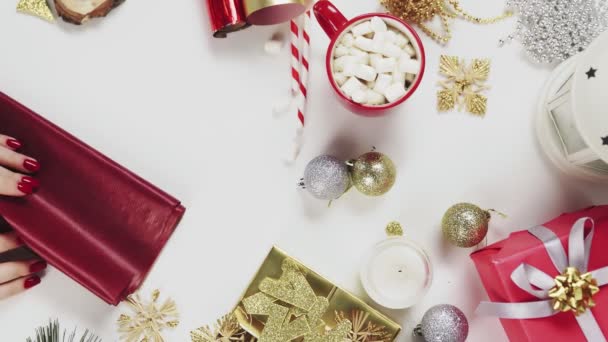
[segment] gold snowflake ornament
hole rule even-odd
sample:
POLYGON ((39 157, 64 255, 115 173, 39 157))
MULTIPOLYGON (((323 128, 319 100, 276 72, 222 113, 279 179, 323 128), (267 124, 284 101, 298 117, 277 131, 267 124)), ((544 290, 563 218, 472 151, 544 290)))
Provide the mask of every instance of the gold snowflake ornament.
POLYGON ((197 329, 191 332, 191 338, 192 342, 231 342, 235 341, 242 342, 254 342, 257 340, 247 333, 240 325, 234 313, 230 313, 217 320, 215 327, 205 326, 197 329))
POLYGON ((460 112, 464 107, 468 113, 481 116, 485 115, 487 107, 487 97, 480 93, 489 88, 485 83, 488 79, 490 68, 490 59, 473 59, 468 66, 463 59, 455 56, 440 55, 440 74, 445 76, 445 80, 438 82, 442 89, 438 91, 438 110, 442 112, 451 110, 457 108, 460 112))
POLYGON ((383 326, 375 324, 368 320, 370 313, 359 310, 352 310, 350 317, 347 318, 344 312, 340 311, 335 311, 335 318, 337 323, 341 323, 344 321, 352 321, 352 327, 348 334, 347 338, 343 341, 348 342, 391 342, 393 339, 383 326))
POLYGON ((165 300, 161 305, 158 300, 160 295, 160 290, 154 290, 152 294, 149 302, 143 301, 138 294, 132 295, 127 298, 126 302, 133 311, 132 315, 121 314, 118 320, 119 332, 123 341, 128 342, 165 342, 160 332, 166 328, 175 328, 179 323, 179 316, 175 302, 169 298, 165 300))

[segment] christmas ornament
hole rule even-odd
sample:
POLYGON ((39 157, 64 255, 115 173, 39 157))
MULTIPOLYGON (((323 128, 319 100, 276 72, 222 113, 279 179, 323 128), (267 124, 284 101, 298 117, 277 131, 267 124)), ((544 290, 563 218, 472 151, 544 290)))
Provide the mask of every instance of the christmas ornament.
POLYGON ((166 299, 161 305, 158 301, 160 294, 160 290, 153 290, 151 297, 151 301, 147 302, 143 301, 138 294, 128 296, 126 302, 134 313, 133 315, 121 314, 118 320, 119 330, 121 334, 121 339, 127 342, 137 342, 141 341, 154 342, 165 342, 160 332, 166 328, 175 328, 179 323, 179 316, 175 302, 171 299, 166 299))
POLYGON ((369 196, 377 196, 382 195, 389 191, 395 183, 396 177, 396 169, 391 159, 381 153, 373 151, 363 154, 355 160, 349 162, 352 178, 352 182, 355 188, 362 193, 369 196))
POLYGON ((92 334, 87 330, 78 338, 76 338, 76 329, 69 334, 66 330, 62 330, 58 321, 56 320, 54 321, 50 321, 48 325, 36 329, 36 335, 35 339, 27 337, 26 342, 74 342, 78 341, 83 342, 101 342, 102 339, 92 334))
POLYGON ((304 176, 300 185, 315 197, 324 200, 333 200, 339 198, 349 187, 350 183, 350 179, 347 165, 335 157, 327 155, 322 155, 311 160, 305 168, 304 176))
POLYGON ((473 59, 467 67, 465 60, 455 56, 440 55, 440 74, 446 77, 446 80, 438 82, 443 89, 437 92, 438 104, 438 110, 442 112, 457 108, 460 112, 464 107, 469 112, 473 114, 483 116, 486 112, 487 98, 481 92, 489 88, 484 84, 488 77, 490 69, 490 59, 473 59))
POLYGON ((47 0, 20 0, 17 5, 17 11, 24 13, 33 15, 51 22, 55 20, 54 16, 48 4, 47 0))
POLYGON ((519 40, 528 54, 537 63, 548 63, 565 60, 584 50, 592 40, 608 27, 608 2, 592 0, 508 0, 507 5, 518 13, 518 19, 515 32, 499 42, 501 46, 514 39, 519 40))
POLYGON ((230 313, 217 320, 217 321, 213 328, 206 326, 197 329, 191 332, 191 338, 192 342, 227 342, 231 341, 250 342, 254 342, 258 340, 245 331, 240 325, 238 320, 234 314, 230 313))
POLYGON ((490 212, 482 209, 473 204, 467 203, 459 203, 449 208, 444 215, 441 223, 444 237, 453 244, 459 247, 472 247, 480 243, 486 236, 488 229, 488 224, 491 217, 490 212))
POLYGON ((492 18, 482 18, 471 15, 462 9, 458 0, 380 0, 380 3, 392 14, 404 20, 413 22, 419 26, 422 31, 441 44, 447 43, 451 38, 450 20, 460 17, 465 20, 478 24, 491 24, 513 15, 509 10, 500 15, 492 18), (425 24, 434 19, 438 15, 441 21, 443 33, 438 33, 425 24))
POLYGON ((337 323, 348 321, 352 322, 352 328, 343 342, 390 342, 394 340, 391 335, 386 331, 385 327, 374 323, 369 318, 370 314, 367 312, 359 310, 352 310, 349 317, 346 319, 346 314, 342 311, 335 311, 335 319, 337 323))
POLYGON ((73 24, 80 25, 88 21, 92 18, 104 17, 115 8, 122 4, 126 0, 54 0, 56 12, 65 21, 73 24))
POLYGON ((464 342, 468 335, 468 322, 466 317, 462 311, 453 305, 444 304, 437 305, 429 309, 424 315, 421 322, 414 331, 414 335, 421 336, 428 342, 464 342))

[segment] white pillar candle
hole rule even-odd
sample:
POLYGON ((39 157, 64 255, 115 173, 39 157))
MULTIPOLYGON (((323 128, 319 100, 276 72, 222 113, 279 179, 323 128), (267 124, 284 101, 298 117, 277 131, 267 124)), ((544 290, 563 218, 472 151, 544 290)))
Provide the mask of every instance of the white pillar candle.
POLYGON ((393 309, 400 309, 407 308, 415 304, 426 292, 430 286, 432 279, 431 265, 427 255, 423 250, 411 241, 402 237, 392 237, 381 242, 374 247, 364 262, 361 271, 361 280, 364 288, 370 297, 377 303, 385 307, 393 309))

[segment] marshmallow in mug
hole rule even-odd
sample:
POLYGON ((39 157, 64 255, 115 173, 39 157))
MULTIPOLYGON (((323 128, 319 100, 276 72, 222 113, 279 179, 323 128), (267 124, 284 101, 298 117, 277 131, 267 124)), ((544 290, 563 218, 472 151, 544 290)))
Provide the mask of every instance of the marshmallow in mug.
POLYGON ((421 63, 415 49, 407 36, 400 31, 391 27, 380 17, 372 17, 371 20, 367 20, 354 25, 341 37, 333 51, 333 78, 345 95, 357 103, 371 105, 382 105, 396 101, 403 97, 420 71, 421 63))

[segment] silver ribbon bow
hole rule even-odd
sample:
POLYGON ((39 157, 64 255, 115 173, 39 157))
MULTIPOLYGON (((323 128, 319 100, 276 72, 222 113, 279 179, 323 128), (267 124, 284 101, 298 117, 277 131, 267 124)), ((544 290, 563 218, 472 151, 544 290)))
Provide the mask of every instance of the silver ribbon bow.
MULTIPOLYGON (((495 316, 506 319, 528 319, 549 317, 560 313, 553 309, 553 300, 549 298, 548 291, 555 286, 554 278, 533 266, 522 263, 511 273, 511 279, 518 287, 541 300, 535 302, 505 303, 481 302, 477 309, 475 314, 495 316)), ((548 228, 540 226, 529 229, 530 233, 542 242, 556 269, 560 273, 568 267, 575 267, 582 273, 588 272, 588 264, 594 230, 594 223, 591 218, 585 217, 576 221, 572 227, 569 235, 568 246, 569 254, 568 257, 559 238, 548 228), (587 221, 591 221, 591 230, 588 235, 584 236, 585 225, 587 221)), ((587 310, 586 312, 575 317, 583 333, 588 341, 599 342, 607 342, 591 310, 587 310)), ((590 272, 592 277, 596 279, 599 287, 608 284, 608 266, 590 272)))

